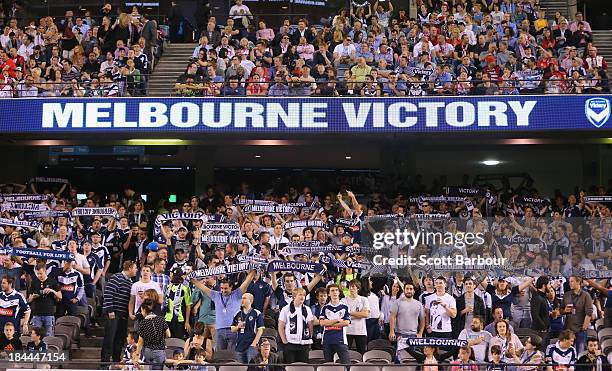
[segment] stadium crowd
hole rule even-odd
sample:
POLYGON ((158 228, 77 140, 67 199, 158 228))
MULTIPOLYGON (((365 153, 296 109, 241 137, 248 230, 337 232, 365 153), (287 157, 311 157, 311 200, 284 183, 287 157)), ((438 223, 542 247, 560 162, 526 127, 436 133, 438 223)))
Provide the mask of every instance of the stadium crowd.
POLYGON ((4 11, 0 20, 0 47, 0 98, 21 97, 79 97, 146 96, 146 82, 153 68, 154 60, 160 57, 163 37, 156 20, 152 19, 146 14, 140 14, 136 6, 128 13, 114 10, 110 3, 106 3, 97 15, 88 10, 66 10, 64 17, 43 17, 37 20, 30 20, 21 12, 5 17, 4 11))
POLYGON ((146 362, 181 369, 205 369, 205 363, 235 361, 252 364, 253 370, 277 370, 273 364, 301 362, 419 361, 432 370, 449 361, 452 370, 478 370, 474 362, 489 363, 489 370, 504 370, 503 363, 528 365, 514 368, 529 370, 544 362, 564 369, 580 363, 583 370, 607 368, 612 345, 605 327, 612 326, 611 262, 612 220, 609 192, 604 187, 544 199, 528 180, 515 189, 466 185, 429 189, 417 183, 409 198, 400 193, 385 195, 374 190, 357 196, 343 185, 339 190, 273 189, 261 194, 244 183, 231 192, 208 188, 206 192, 177 203, 159 202, 157 210, 148 211, 141 196, 129 187, 121 194, 87 192, 84 199, 66 179, 36 178, 27 185, 2 185, 2 214, 0 235, 2 288, 0 303, 1 351, 24 349, 19 336, 30 334, 28 349, 38 349, 53 337, 63 317, 86 312, 94 326, 105 326, 101 361, 121 362, 113 367, 136 369, 146 362), (457 255, 507 258, 509 264, 501 270, 486 269, 443 271, 402 268, 385 272, 366 265, 373 234, 401 227, 412 231, 437 230, 453 234, 482 233, 484 238, 458 248, 443 241, 420 242, 413 246, 388 244, 392 255, 434 256, 457 255), (410 338, 466 341, 448 346, 405 346, 410 338), (40 260, 42 249, 53 256, 40 260))
POLYGON ((570 15, 555 14, 554 19, 547 19, 537 0, 417 1, 420 5, 417 18, 408 18, 406 2, 394 6, 391 1, 360 1, 334 15, 321 25, 313 25, 301 18, 294 26, 288 18, 279 29, 271 29, 263 18, 256 18, 241 0, 237 0, 226 21, 211 16, 184 74, 178 77, 175 87, 176 94, 187 96, 377 96, 553 94, 568 93, 609 93, 606 59, 599 55, 593 40, 590 25, 580 12, 570 15))

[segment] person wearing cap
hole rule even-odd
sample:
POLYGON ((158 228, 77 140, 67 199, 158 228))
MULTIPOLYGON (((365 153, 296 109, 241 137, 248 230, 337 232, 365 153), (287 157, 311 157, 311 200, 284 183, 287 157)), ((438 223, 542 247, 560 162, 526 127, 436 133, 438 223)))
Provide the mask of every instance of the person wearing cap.
POLYGON ((170 271, 173 272, 177 269, 181 269, 184 273, 188 260, 188 253, 186 252, 184 247, 181 246, 175 249, 175 255, 174 264, 171 266, 170 271))
POLYGON ((236 342, 236 334, 231 332, 232 316, 240 310, 242 295, 247 292, 248 287, 252 281, 255 275, 255 270, 251 270, 240 286, 236 289, 232 290, 232 282, 226 279, 221 280, 219 285, 220 291, 214 290, 204 284, 200 281, 192 280, 193 284, 212 300, 215 305, 216 313, 215 323, 216 337, 215 351, 220 350, 235 350, 236 342))
POLYGON ((283 371, 284 367, 280 365, 284 362, 276 352, 272 352, 271 343, 268 338, 262 338, 258 345, 258 353, 255 357, 250 359, 249 364, 252 365, 248 367, 248 371, 283 371))
POLYGON ((560 49, 571 44, 572 37, 572 33, 568 26, 568 22, 565 18, 561 18, 559 23, 559 27, 553 30, 553 35, 556 41, 556 50, 560 49))
POLYGON ((519 295, 523 291, 530 286, 534 279, 533 277, 528 277, 518 284, 519 285, 512 286, 512 278, 508 277, 497 279, 494 285, 488 284, 486 290, 491 294, 492 302, 492 308, 502 307, 503 313, 503 318, 511 320, 512 318, 512 313, 511 308, 514 297, 519 295))
POLYGON ((69 259, 64 261, 62 269, 56 278, 60 286, 60 290, 62 291, 62 298, 57 307, 57 316, 62 316, 66 314, 73 315, 77 314, 76 309, 85 294, 84 287, 84 280, 82 274, 74 268, 76 264, 74 258, 69 259))

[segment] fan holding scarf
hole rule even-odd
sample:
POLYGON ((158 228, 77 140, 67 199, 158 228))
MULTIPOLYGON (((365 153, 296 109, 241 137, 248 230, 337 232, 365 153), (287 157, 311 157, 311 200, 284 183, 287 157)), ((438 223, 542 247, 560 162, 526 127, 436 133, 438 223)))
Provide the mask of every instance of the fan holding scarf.
POLYGON ((293 290, 293 299, 291 303, 283 307, 279 315, 279 335, 283 344, 284 350, 284 362, 289 364, 296 362, 308 362, 310 346, 313 342, 312 338, 314 323, 314 319, 311 309, 304 305, 306 295, 306 291, 300 287, 293 290))

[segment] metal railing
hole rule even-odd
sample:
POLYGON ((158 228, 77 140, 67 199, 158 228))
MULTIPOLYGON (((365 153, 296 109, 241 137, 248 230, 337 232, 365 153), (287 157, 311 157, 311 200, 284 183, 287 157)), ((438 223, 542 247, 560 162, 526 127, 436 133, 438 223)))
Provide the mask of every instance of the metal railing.
MULTIPOLYGON (((272 81, 236 81, 212 82, 208 81, 196 82, 185 81, 170 83, 164 87, 150 85, 152 75, 140 75, 140 81, 134 81, 128 76, 111 82, 87 83, 68 81, 33 83, 13 83, 11 92, 5 91, 4 98, 37 97, 45 98, 62 97, 90 97, 121 96, 142 97, 161 94, 171 96, 194 97, 261 96, 358 96, 362 97, 431 95, 450 96, 481 95, 491 96, 498 95, 536 94, 555 95, 578 94, 609 94, 612 87, 609 80, 585 79, 572 80, 540 79, 535 85, 533 80, 516 79, 500 82, 488 80, 414 81, 378 82, 362 82, 330 79, 326 81, 305 82, 297 78, 280 82, 272 81), (32 87, 38 89, 35 93, 32 87)), ((174 77, 174 74, 161 77, 174 77)))

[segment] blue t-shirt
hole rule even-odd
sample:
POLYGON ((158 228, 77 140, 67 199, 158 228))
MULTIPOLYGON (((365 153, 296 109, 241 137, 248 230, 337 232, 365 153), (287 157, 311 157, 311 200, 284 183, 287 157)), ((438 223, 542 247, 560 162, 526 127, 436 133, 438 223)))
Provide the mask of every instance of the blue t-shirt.
MULTIPOLYGON (((322 308, 319 319, 330 320, 335 320, 340 319, 347 320, 351 320, 349 309, 345 304, 340 303, 334 306, 333 304, 329 303, 322 308)), ((336 326, 324 326, 322 344, 348 344, 346 336, 346 326, 342 327, 336 326)))
POLYGON ((605 304, 605 308, 612 308, 612 290, 608 290, 606 303, 605 304))
POLYGON ((252 308, 246 315, 242 309, 234 316, 232 324, 233 326, 237 326, 239 321, 245 322, 245 328, 238 331, 236 343, 236 351, 241 352, 247 351, 255 338, 258 328, 264 328, 264 322, 262 313, 259 310, 252 308))
POLYGON ((233 318, 236 313, 241 310, 241 305, 242 293, 240 289, 236 289, 228 296, 223 296, 219 291, 211 290, 211 300, 214 302, 216 311, 216 318, 215 328, 218 329, 227 328, 231 327, 233 318))

